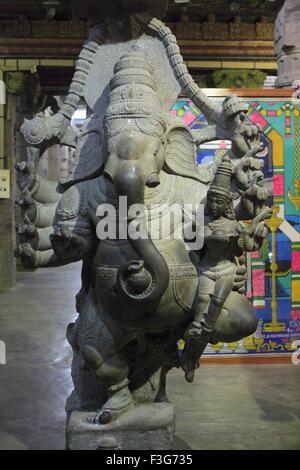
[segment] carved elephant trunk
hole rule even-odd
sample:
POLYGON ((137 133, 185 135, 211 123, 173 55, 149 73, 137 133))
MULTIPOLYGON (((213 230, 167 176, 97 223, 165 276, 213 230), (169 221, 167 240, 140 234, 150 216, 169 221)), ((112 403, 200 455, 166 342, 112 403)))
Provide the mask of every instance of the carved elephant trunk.
POLYGON ((145 186, 152 188, 160 184, 159 175, 164 164, 164 138, 166 126, 162 111, 158 88, 154 80, 152 66, 140 51, 133 50, 128 54, 120 58, 114 69, 115 74, 110 83, 111 91, 104 121, 108 156, 105 167, 104 173, 115 185, 117 196, 126 196, 128 205, 127 236, 129 242, 138 258, 120 267, 117 277, 117 289, 127 300, 144 304, 153 304, 159 301, 168 287, 169 281, 169 272, 167 264, 153 242, 146 227, 147 221, 143 208, 139 216, 134 215, 130 216, 130 209, 133 205, 140 204, 144 206, 144 200, 145 186), (143 236, 133 236, 132 231, 137 235, 138 230, 134 230, 143 224, 143 236))
MULTIPOLYGON (((131 261, 120 267, 117 276, 117 288, 121 295, 128 301, 133 301, 134 303, 153 304, 160 300, 167 288, 169 283, 169 269, 164 259, 154 244, 148 232, 141 237, 136 237, 132 238, 131 234, 137 226, 143 224, 146 226, 145 212, 142 211, 137 217, 130 216, 130 207, 135 204, 139 204, 144 205, 145 184, 149 184, 149 174, 145 175, 143 169, 138 161, 129 159, 123 160, 118 159, 118 165, 112 155, 105 169, 105 173, 114 183, 118 197, 122 196, 126 196, 128 209, 127 228, 127 235, 129 243, 137 255, 137 259, 131 261)), ((150 172, 150 177, 154 174, 150 172)))

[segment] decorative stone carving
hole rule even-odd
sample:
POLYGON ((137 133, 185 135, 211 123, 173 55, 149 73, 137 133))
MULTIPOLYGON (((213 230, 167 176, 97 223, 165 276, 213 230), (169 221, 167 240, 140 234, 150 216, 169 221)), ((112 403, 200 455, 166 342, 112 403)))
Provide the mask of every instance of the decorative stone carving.
POLYGON ((27 17, 21 16, 18 21, 0 21, 0 36, 11 38, 53 38, 57 37, 64 38, 74 38, 85 39, 87 34, 87 24, 83 21, 55 21, 53 20, 48 22, 42 21, 30 21, 27 17))
POLYGON ((300 12, 300 5, 298 1, 290 0, 286 0, 278 15, 275 26, 275 52, 278 64, 278 78, 276 82, 276 87, 290 87, 294 81, 300 78, 300 34, 299 30, 300 12))
POLYGON ((262 16, 260 20, 256 24, 256 39, 261 40, 272 40, 274 37, 274 23, 271 23, 269 19, 267 17, 263 16, 262 16))
POLYGON ((272 41, 274 36, 274 25, 267 17, 263 17, 256 25, 253 23, 248 23, 238 16, 234 18, 232 22, 216 22, 215 14, 209 14, 207 20, 203 22, 197 22, 186 13, 180 16, 180 22, 169 24, 169 25, 179 39, 188 40, 194 40, 199 39, 216 41, 217 40, 235 40, 239 41, 244 40, 267 40, 272 41))
POLYGON ((218 70, 212 73, 211 80, 213 84, 213 87, 220 88, 259 88, 263 87, 264 82, 266 78, 267 74, 259 70, 239 69, 221 69, 223 70, 218 70))
MULTIPOLYGON (((183 367, 190 382, 203 343, 237 341, 255 332, 257 322, 251 304, 244 295, 245 273, 242 250, 257 250, 266 235, 264 219, 268 217, 266 202, 269 192, 264 184, 260 160, 256 158, 260 129, 245 120, 246 105, 235 96, 228 96, 220 106, 211 102, 190 76, 182 58, 175 36, 160 20, 153 18, 144 25, 148 10, 142 12, 141 32, 134 31, 128 39, 128 29, 120 39, 119 18, 107 30, 105 22, 94 27, 80 57, 67 99, 61 109, 52 116, 39 115, 24 124, 23 131, 31 150, 28 161, 16 167, 23 187, 20 202, 24 210, 24 224, 19 251, 25 263, 35 266, 53 266, 83 260, 82 287, 76 299, 77 321, 67 327, 67 338, 73 350, 72 373, 75 388, 67 402, 67 446, 72 449, 135 448, 161 449, 171 447, 174 415, 166 395, 166 375, 172 367, 183 367), (208 277, 215 267, 204 263, 206 248, 199 254, 201 247, 193 248, 184 230, 198 222, 196 204, 205 203, 208 194, 223 193, 226 188, 225 200, 210 201, 209 212, 214 220, 222 216, 230 233, 218 233, 219 240, 214 242, 207 237, 206 244, 219 247, 231 237, 232 226, 239 227, 238 220, 255 219, 247 231, 233 234, 233 251, 226 252, 230 266, 231 285, 216 283, 213 290, 217 307, 212 314, 213 305, 204 310, 197 308, 202 277, 208 277), (56 185, 35 177, 35 165, 45 149, 58 142, 65 143, 70 120, 82 98, 88 106, 88 118, 81 134, 73 136, 72 144, 77 148, 78 162, 72 177, 56 185), (192 131, 168 111, 182 90, 208 118, 209 128, 192 131), (196 146, 205 141, 228 138, 232 141, 232 150, 227 152, 221 165, 195 165, 196 146), (187 368, 178 351, 177 342, 194 326, 196 321, 201 344, 192 348, 193 364, 187 368), (117 215, 109 220, 109 224, 118 223, 118 229, 107 237, 101 235, 106 216, 102 209, 117 215), (170 210, 175 205, 180 217, 170 225, 170 210), (132 229, 144 228, 143 237, 132 235, 132 229), (47 244, 42 229, 48 229, 52 250, 47 244), (157 223, 159 228, 157 240, 150 229, 157 223), (140 209, 137 214, 130 211, 137 203, 140 209), (222 181, 225 166, 227 181, 222 181), (241 249, 237 255, 237 238, 241 249)), ((188 341, 184 357, 190 354, 188 341)), ((140 2, 132 2, 133 9, 140 2)), ((218 263, 218 277, 222 271, 218 263)))
POLYGON ((24 89, 26 79, 25 78, 24 73, 20 72, 8 72, 6 78, 6 88, 7 92, 16 95, 20 94, 24 89))
POLYGON ((229 31, 231 40, 232 39, 241 40, 245 39, 252 40, 256 39, 256 29, 255 24, 247 23, 243 22, 241 17, 237 15, 229 25, 229 31))
POLYGON ((209 342, 213 342, 213 333, 215 325, 233 287, 233 282, 238 264, 237 260, 242 256, 244 251, 252 251, 257 247, 254 234, 261 232, 262 237, 267 235, 267 229, 261 222, 271 215, 273 209, 265 208, 254 221, 251 226, 246 229, 236 220, 233 205, 231 190, 233 171, 233 165, 228 155, 225 155, 219 164, 213 181, 207 194, 206 211, 207 216, 204 230, 205 244, 206 248, 199 267, 199 280, 194 302, 195 316, 184 335, 186 343, 182 359, 182 366, 187 382, 193 382, 195 370, 198 365, 198 361, 209 342))
MULTIPOLYGON (((216 22, 214 14, 209 14, 207 21, 201 22, 197 21, 191 16, 187 14, 182 14, 179 22, 168 23, 168 25, 176 35, 178 39, 189 40, 197 40, 201 39, 208 40, 265 40, 272 41, 274 37, 274 25, 268 17, 263 17, 256 24, 248 23, 240 17, 236 17, 231 23, 225 22, 216 22)), ((64 38, 85 39, 88 29, 86 22, 77 20, 67 21, 59 21, 51 20, 46 23, 41 21, 31 21, 24 17, 20 17, 19 21, 0 21, 0 36, 12 38, 64 38)))

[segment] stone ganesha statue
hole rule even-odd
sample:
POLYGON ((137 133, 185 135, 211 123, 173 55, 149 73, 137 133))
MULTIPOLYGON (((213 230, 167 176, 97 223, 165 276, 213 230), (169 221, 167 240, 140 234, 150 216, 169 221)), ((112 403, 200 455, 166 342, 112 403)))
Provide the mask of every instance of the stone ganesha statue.
MULTIPOLYGON (((245 120, 246 106, 235 97, 227 97, 221 109, 209 101, 193 81, 182 61, 174 36, 160 21, 153 19, 147 26, 148 34, 143 33, 138 39, 104 45, 105 54, 110 51, 107 76, 100 80, 93 69, 94 64, 103 57, 93 33, 93 38, 85 47, 63 109, 49 118, 39 115, 24 124, 23 133, 29 145, 29 159, 17 167, 24 211, 24 226, 18 252, 26 266, 56 266, 82 260, 82 287, 77 299, 78 320, 67 328, 67 337, 73 348, 73 377, 75 389, 67 404, 68 410, 95 410, 89 416, 89 422, 104 426, 131 412, 141 403, 166 402, 165 383, 168 370, 181 365, 176 345, 194 320, 194 301, 197 290, 203 250, 191 248, 177 219, 170 222, 169 212, 174 204, 179 207, 180 217, 186 214, 186 205, 204 204, 218 165, 196 165, 196 145, 218 138, 231 138, 232 149, 227 156, 232 162, 232 182, 236 197, 232 209, 238 220, 254 218, 265 209, 268 191, 262 184, 261 162, 256 159, 260 129, 245 120), (57 142, 77 148, 78 162, 71 178, 58 184, 44 180, 35 173, 36 162, 45 149, 57 142), (203 130, 192 131, 169 112, 182 88, 209 119, 209 127, 203 130), (89 114, 86 125, 78 136, 69 125, 71 116, 83 96, 88 106, 89 114), (110 207, 115 207, 120 230, 124 231, 99 239, 99 227, 104 227, 110 207), (146 227, 146 236, 134 238, 131 234, 141 226, 146 227), (151 227, 155 224, 160 227, 158 239, 151 239, 151 227), (125 217, 120 213, 120 200, 126 201, 125 217), (132 205, 139 205, 140 211, 131 212, 132 205), (83 66, 85 59, 90 70, 83 66)), ((253 333, 258 325, 251 304, 244 295, 245 267, 242 261, 237 265, 232 283, 207 341, 212 343, 236 341, 253 333)), ((257 249, 267 233, 262 220, 249 234, 247 247, 240 242, 241 250, 257 249)), ((196 211, 189 210, 186 225, 195 223, 196 211)))

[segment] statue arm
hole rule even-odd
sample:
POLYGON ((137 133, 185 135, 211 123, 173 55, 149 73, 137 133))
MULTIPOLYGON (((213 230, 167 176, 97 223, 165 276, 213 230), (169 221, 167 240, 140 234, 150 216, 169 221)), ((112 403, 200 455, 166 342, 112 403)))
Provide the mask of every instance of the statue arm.
POLYGON ((58 258, 55 254, 53 249, 42 251, 33 249, 32 245, 29 243, 24 243, 18 246, 18 254, 21 258, 23 266, 28 269, 48 267, 57 267, 62 266, 69 263, 64 262, 58 258))
POLYGON ((182 90, 199 110, 205 115, 209 126, 207 130, 194 131, 194 135, 196 146, 206 141, 227 139, 232 141, 232 148, 235 158, 240 158, 246 154, 251 148, 254 141, 258 138, 261 131, 260 126, 254 124, 245 118, 248 110, 248 104, 238 97, 234 95, 230 95, 226 97, 221 105, 210 99, 200 88, 189 73, 182 56, 176 38, 168 27, 164 23, 154 17, 148 24, 148 33, 153 35, 160 39, 164 46, 170 65, 179 84, 182 90))
POLYGON ((41 204, 57 204, 60 199, 62 194, 58 182, 47 179, 38 174, 36 170, 39 160, 43 153, 37 149, 32 148, 28 148, 28 159, 17 164, 15 167, 17 171, 17 184, 20 191, 25 192, 30 195, 32 199, 41 204), (36 162, 31 158, 36 158, 36 162))
POLYGON ((76 190, 71 188, 64 193, 57 182, 52 181, 37 174, 36 169, 42 150, 29 148, 27 161, 16 164, 18 186, 21 194, 16 202, 21 208, 21 215, 22 221, 17 227, 17 243, 15 255, 21 258, 22 264, 27 268, 52 267, 64 265, 82 258, 89 249, 90 241, 90 226, 87 214, 83 215, 80 209, 83 205, 83 195, 76 190), (68 244, 68 249, 64 249, 65 256, 58 250, 58 233, 63 233, 65 242, 69 235, 68 230, 72 233, 72 239, 68 244), (74 253, 74 243, 76 239, 78 244, 82 237, 84 247, 81 252, 74 253), (70 255, 73 248, 73 256, 70 255), (74 198, 74 194, 79 196, 74 198), (54 249, 53 240, 56 250, 54 249))
MULTIPOLYGON (((266 207, 267 201, 272 194, 273 189, 272 184, 269 180, 264 179, 264 174, 263 172, 264 162, 255 156, 261 149, 261 145, 259 142, 259 135, 257 135, 250 145, 250 149, 244 153, 244 156, 237 158, 235 154, 231 151, 230 151, 233 163, 234 163, 234 182, 237 190, 240 196, 235 207, 235 213, 237 220, 246 220, 253 219, 263 212, 266 207)), ((248 133, 251 134, 253 125, 248 129, 248 133)), ((240 142, 240 138, 237 136, 236 145, 240 142)))
POLYGON ((266 225, 265 220, 269 219, 272 215, 272 208, 267 207, 261 211, 259 215, 253 219, 252 223, 243 227, 241 236, 240 240, 240 244, 243 248, 244 251, 250 252, 258 250, 261 246, 268 233, 268 229, 266 225))
POLYGON ((86 183, 79 183, 78 185, 74 185, 65 192, 60 201, 57 208, 54 224, 54 233, 49 236, 55 253, 59 261, 66 263, 75 262, 88 257, 93 247, 92 241, 91 222, 87 208, 84 189, 86 183))
POLYGON ((53 223, 57 206, 62 195, 58 183, 43 177, 37 174, 36 169, 43 150, 29 147, 27 149, 27 161, 22 161, 16 165, 17 184, 19 189, 20 194, 16 201, 20 208, 22 222, 17 225, 17 240, 15 256, 20 257, 23 265, 27 268, 33 268, 51 266, 57 265, 57 260, 51 245, 50 236, 53 231, 53 223))
POLYGON ((217 139, 217 126, 213 125, 200 129, 194 130, 190 130, 197 148, 198 147, 203 143, 212 141, 217 139))
POLYGON ((192 77, 189 73, 181 55, 179 47, 176 38, 168 27, 164 23, 154 17, 148 25, 148 32, 161 40, 165 48, 170 64, 179 83, 182 89, 192 101, 204 114, 210 123, 214 123, 215 124, 220 122, 222 108, 211 100, 205 95, 194 81, 192 77))
POLYGON ((86 84, 92 63, 100 45, 97 41, 90 39, 84 44, 77 61, 74 75, 64 103, 57 113, 51 116, 46 116, 42 113, 38 113, 32 120, 25 120, 21 128, 25 140, 29 146, 45 150, 47 148, 56 143, 73 147, 76 147, 76 134, 70 124, 71 120, 83 97, 86 84))
POLYGON ((156 18, 153 18, 148 25, 148 33, 153 35, 159 38, 163 44, 172 69, 177 80, 182 90, 190 99, 193 103, 206 117, 209 125, 215 126, 215 129, 211 129, 212 134, 215 134, 216 139, 231 139, 232 135, 243 119, 243 115, 248 109, 248 105, 239 98, 233 95, 229 95, 224 101, 222 106, 210 99, 200 88, 189 73, 182 56, 175 36, 165 24, 156 18))

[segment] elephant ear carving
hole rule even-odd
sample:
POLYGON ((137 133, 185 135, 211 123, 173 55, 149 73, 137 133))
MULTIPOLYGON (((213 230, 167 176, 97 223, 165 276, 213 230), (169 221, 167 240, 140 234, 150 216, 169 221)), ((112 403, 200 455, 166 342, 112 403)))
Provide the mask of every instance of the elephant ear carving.
POLYGON ((101 174, 103 169, 103 143, 104 139, 103 130, 103 124, 102 119, 90 118, 86 122, 80 132, 74 158, 75 160, 73 170, 69 176, 60 181, 61 185, 66 188, 77 182, 93 178, 101 174))
POLYGON ((164 170, 169 173, 193 179, 206 184, 211 181, 212 175, 206 166, 201 166, 196 163, 196 148, 193 137, 189 129, 183 124, 179 123, 170 127, 169 127, 167 136, 168 140, 166 151, 164 170))

